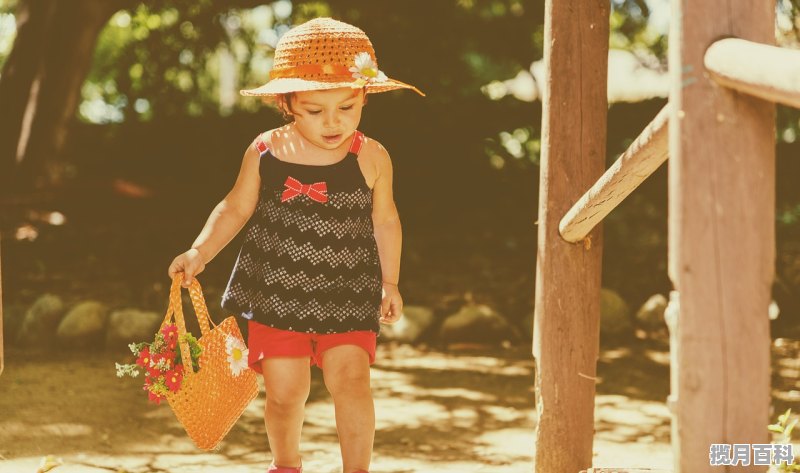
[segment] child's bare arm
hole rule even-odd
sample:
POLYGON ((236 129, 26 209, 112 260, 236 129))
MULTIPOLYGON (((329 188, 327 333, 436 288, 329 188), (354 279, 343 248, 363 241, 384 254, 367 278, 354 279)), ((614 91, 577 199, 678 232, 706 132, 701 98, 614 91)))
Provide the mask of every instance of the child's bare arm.
POLYGON ((252 144, 247 149, 244 155, 239 175, 232 189, 214 209, 211 213, 205 225, 192 245, 191 249, 175 258, 171 264, 168 272, 171 278, 178 272, 184 272, 184 285, 188 285, 193 277, 203 271, 205 265, 209 262, 234 238, 251 216, 257 204, 260 182, 259 169, 260 155, 252 144))
POLYGON ((373 151, 374 161, 377 171, 377 176, 373 189, 373 210, 372 217, 375 237, 378 249, 382 272, 384 296, 381 308, 382 322, 387 323, 393 323, 399 319, 402 308, 402 299, 397 285, 399 281, 401 249, 402 245, 402 230, 398 212, 393 197, 393 175, 392 164, 387 151, 375 141, 374 146, 369 147, 373 151))

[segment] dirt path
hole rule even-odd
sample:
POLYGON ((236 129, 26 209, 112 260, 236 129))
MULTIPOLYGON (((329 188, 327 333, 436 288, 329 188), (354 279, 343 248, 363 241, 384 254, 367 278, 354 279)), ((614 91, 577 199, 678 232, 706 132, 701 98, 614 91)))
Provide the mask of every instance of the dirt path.
MULTIPOLYGON (((44 455, 55 455, 65 462, 52 472, 102 472, 247 473, 264 472, 269 461, 263 416, 263 388, 215 454, 203 453, 193 446, 167 406, 149 406, 138 379, 116 379, 113 362, 122 360, 118 354, 68 354, 56 357, 13 352, 7 354, 6 372, 0 378, 0 473, 34 473, 44 455)), ((373 473, 403 473, 435 471, 439 473, 491 472, 506 473, 530 471, 535 419, 533 380, 534 363, 526 347, 494 353, 447 353, 410 347, 381 345, 373 372, 373 387, 377 416, 377 430, 372 468, 373 473)), ((599 365, 594 466, 671 468, 669 413, 663 402, 668 392, 668 354, 662 349, 604 350, 599 365)), ((305 472, 332 473, 339 471, 338 443, 332 402, 322 383, 321 372, 314 367, 302 444, 305 472)))

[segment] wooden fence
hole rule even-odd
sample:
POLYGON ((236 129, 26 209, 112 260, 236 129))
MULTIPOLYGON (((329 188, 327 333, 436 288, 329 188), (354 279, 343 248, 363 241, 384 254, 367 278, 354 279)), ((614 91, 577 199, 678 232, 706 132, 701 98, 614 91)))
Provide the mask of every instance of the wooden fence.
MULTIPOLYGON (((670 296, 671 392, 668 401, 671 410, 674 472, 763 471, 759 466, 711 467, 708 450, 712 443, 768 443, 770 392, 770 342, 768 311, 775 261, 775 102, 800 108, 800 52, 774 47, 774 3, 769 1, 734 2, 673 0, 669 46, 670 102, 602 176, 597 164, 604 163, 606 66, 608 36, 605 2, 565 3, 547 0, 545 34, 546 90, 544 94, 536 294, 533 353, 536 360, 537 422, 534 464, 535 472, 573 473, 591 468, 595 366, 598 353, 600 260, 603 219, 666 160, 669 164, 669 275, 675 289, 670 296), (576 196, 575 188, 589 189, 576 196)), ((651 471, 641 470, 597 469, 588 471, 651 471)))

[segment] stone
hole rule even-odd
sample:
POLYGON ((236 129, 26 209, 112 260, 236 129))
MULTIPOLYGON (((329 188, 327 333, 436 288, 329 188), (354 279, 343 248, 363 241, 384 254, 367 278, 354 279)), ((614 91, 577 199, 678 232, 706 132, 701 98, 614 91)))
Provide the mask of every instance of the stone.
POLYGON ((381 330, 381 338, 390 341, 395 341, 403 343, 416 343, 427 329, 433 324, 434 318, 434 313, 432 309, 420 306, 405 306, 402 312, 402 316, 396 323, 389 325, 382 325, 381 330))
POLYGON ((780 308, 775 300, 772 300, 768 308, 768 314, 769 320, 775 320, 779 317, 780 313, 780 308))
POLYGON ((51 294, 46 294, 39 297, 31 306, 25 314, 24 319, 17 335, 18 344, 22 345, 26 345, 33 348, 43 348, 54 340, 57 327, 63 316, 66 309, 61 297, 51 294))
POLYGON ((668 302, 667 298, 661 294, 655 294, 646 301, 637 312, 635 317, 638 324, 643 328, 647 330, 657 330, 662 328, 666 329, 666 323, 664 317, 664 312, 666 309, 668 302))
POLYGON ((157 331, 163 321, 164 315, 149 311, 144 311, 132 308, 114 311, 110 316, 107 329, 105 342, 107 348, 115 350, 126 350, 129 343, 152 342, 157 331))
POLYGON ((601 305, 600 324, 601 336, 612 337, 626 336, 632 334, 633 330, 629 307, 622 297, 613 290, 602 288, 600 293, 601 299, 601 305))
POLYGON ((60 345, 69 348, 100 348, 102 344, 109 316, 108 308, 102 303, 95 301, 84 301, 73 307, 61 321, 57 330, 57 338, 60 345))
POLYGON ((3 307, 3 332, 4 342, 8 345, 15 344, 24 321, 27 310, 25 306, 20 304, 12 304, 3 307))
POLYGON ((450 343, 468 343, 497 344, 511 340, 515 341, 519 339, 519 333, 507 322, 505 318, 486 305, 471 304, 461 308, 458 312, 446 318, 440 329, 440 337, 443 342, 450 343))

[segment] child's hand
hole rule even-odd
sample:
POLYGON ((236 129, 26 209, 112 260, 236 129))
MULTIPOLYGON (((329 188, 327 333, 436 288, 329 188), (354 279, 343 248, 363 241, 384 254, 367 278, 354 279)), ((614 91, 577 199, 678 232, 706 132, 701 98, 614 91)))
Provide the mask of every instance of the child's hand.
POLYGON ((169 267, 168 273, 171 280, 173 279, 177 273, 184 273, 182 285, 185 287, 189 287, 193 278, 204 270, 205 264, 201 255, 197 249, 193 248, 178 256, 174 259, 169 267))
POLYGON ((383 285, 383 296, 381 306, 381 314, 380 323, 392 324, 398 321, 402 315, 403 302, 397 286, 393 284, 385 283, 383 285))

